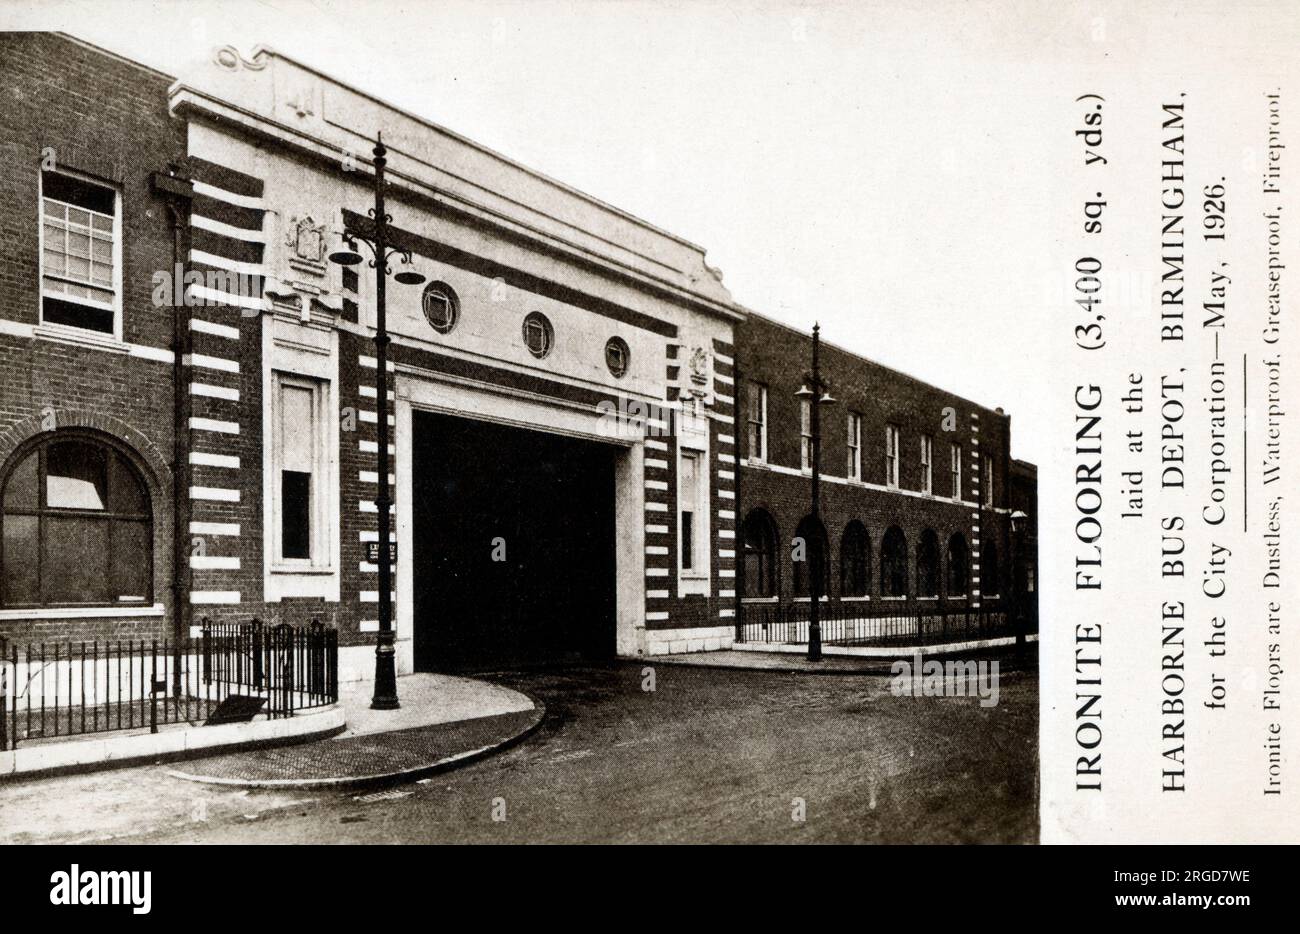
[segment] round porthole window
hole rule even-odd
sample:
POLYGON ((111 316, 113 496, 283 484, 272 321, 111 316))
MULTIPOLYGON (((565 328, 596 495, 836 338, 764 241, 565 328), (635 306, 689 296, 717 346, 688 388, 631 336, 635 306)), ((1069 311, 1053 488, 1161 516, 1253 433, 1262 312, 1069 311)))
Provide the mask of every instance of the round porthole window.
POLYGON ((607 367, 612 375, 617 378, 623 377, 627 372, 630 362, 630 351, 626 342, 621 337, 611 337, 607 343, 605 349, 605 360, 607 367))
POLYGON ((544 314, 537 312, 531 312, 525 317, 522 330, 524 343, 531 354, 539 359, 547 356, 552 350, 554 343, 554 333, 551 324, 544 314))
POLYGON ((455 292, 445 282, 430 282, 425 288, 422 297, 423 312, 431 327, 440 334, 446 334, 452 331, 457 323, 459 315, 459 303, 455 292))

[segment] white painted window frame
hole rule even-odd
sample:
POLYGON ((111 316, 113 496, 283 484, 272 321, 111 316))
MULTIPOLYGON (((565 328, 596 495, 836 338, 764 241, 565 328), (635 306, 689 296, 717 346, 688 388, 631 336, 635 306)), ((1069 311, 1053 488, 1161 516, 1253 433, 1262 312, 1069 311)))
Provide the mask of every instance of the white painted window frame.
POLYGON ((898 425, 888 424, 886 428, 885 460, 886 474, 886 486, 891 489, 898 489, 900 485, 900 453, 901 431, 898 425))
POLYGON ((711 495, 714 471, 710 461, 709 426, 707 417, 684 414, 680 417, 676 464, 679 483, 675 521, 678 537, 676 561, 679 596, 710 594, 713 551, 711 495), (693 552, 695 566, 688 571, 682 567, 680 546, 682 530, 681 515, 683 508, 680 484, 682 455, 696 456, 696 485, 693 515, 694 527, 693 552))
POLYGON ((812 466, 812 435, 811 431, 812 399, 802 397, 799 401, 800 409, 800 469, 805 472, 811 472, 812 466))
POLYGON ((681 576, 685 578, 701 578, 700 568, 701 558, 707 559, 707 552, 702 556, 700 530, 701 520, 700 487, 708 466, 703 460, 703 453, 690 447, 679 450, 679 478, 685 477, 683 466, 686 462, 693 462, 694 485, 688 490, 680 484, 678 494, 678 538, 679 542, 678 557, 681 576), (682 545, 690 538, 692 564, 689 568, 685 566, 682 545), (689 508, 692 523, 688 527, 682 514, 689 508))
POLYGON ((950 445, 950 478, 952 482, 952 498, 956 501, 961 501, 962 497, 962 447, 957 443, 953 441, 950 445))
POLYGON ((933 436, 923 434, 920 439, 922 476, 922 483, 921 492, 933 495, 933 436))
POLYGON ((862 415, 856 412, 848 412, 847 438, 848 452, 849 457, 847 466, 849 479, 862 481, 862 451, 861 447, 862 431, 862 415))
POLYGON ((265 601, 277 602, 285 598, 314 597, 336 603, 340 600, 341 568, 340 424, 337 332, 287 322, 268 315, 263 317, 262 403, 261 414, 263 427, 263 561, 265 601), (279 560, 280 515, 278 511, 279 467, 274 436, 276 420, 275 400, 278 396, 278 377, 318 380, 322 387, 320 447, 323 465, 317 502, 323 504, 323 518, 319 527, 325 538, 318 559, 279 560))
POLYGON ((114 328, 112 334, 64 324, 46 322, 44 318, 45 278, 45 216, 44 169, 38 169, 37 227, 38 237, 37 249, 40 302, 38 308, 38 319, 41 329, 55 335, 63 334, 84 339, 93 339, 102 343, 121 343, 123 339, 122 265, 124 248, 122 227, 123 199, 120 187, 85 173, 61 166, 48 171, 91 184, 114 192, 113 243, 113 303, 101 303, 62 293, 49 292, 51 298, 102 310, 113 310, 114 328))
POLYGON ((759 395, 759 444, 760 450, 757 455, 748 450, 750 426, 756 423, 749 418, 749 412, 748 387, 744 403, 746 407, 746 435, 744 441, 747 449, 746 454, 748 461, 752 463, 766 463, 768 452, 768 390, 766 384, 755 381, 749 381, 749 385, 757 388, 759 395))
POLYGON ((271 499, 273 518, 271 533, 272 544, 271 561, 273 572, 305 572, 328 573, 333 566, 328 525, 329 513, 327 500, 329 473, 329 455, 324 448, 325 422, 327 402, 331 394, 328 381, 321 378, 275 369, 272 373, 272 452, 271 499), (286 386, 309 390, 312 397, 312 484, 310 494, 310 558, 287 558, 283 556, 283 528, 280 510, 282 501, 283 431, 280 407, 283 390, 286 386))

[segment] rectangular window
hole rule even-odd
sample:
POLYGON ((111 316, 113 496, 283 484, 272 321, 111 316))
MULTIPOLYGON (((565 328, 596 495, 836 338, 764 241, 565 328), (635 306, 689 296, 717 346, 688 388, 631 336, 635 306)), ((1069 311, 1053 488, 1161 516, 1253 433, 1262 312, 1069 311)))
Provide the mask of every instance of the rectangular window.
POLYGON ((961 500, 961 495, 962 452, 959 444, 951 443, 950 450, 951 495, 954 500, 961 500))
POLYGON ((811 471, 812 461, 811 409, 811 402, 807 399, 800 399, 801 469, 811 471))
POLYGON ((42 323, 74 327, 116 336, 119 330, 118 321, 121 241, 118 194, 115 190, 62 172, 44 171, 41 175, 41 269, 42 323))
POLYGON ((747 388, 746 413, 748 437, 748 457, 751 461, 760 462, 766 461, 767 441, 766 415, 767 409, 767 387, 759 383, 749 382, 747 388))
POLYGON ((700 456, 698 452, 684 450, 681 454, 679 472, 679 490, 681 571, 686 572, 696 572, 698 533, 698 522, 700 502, 700 456))
POLYGON ((921 454, 922 482, 921 491, 928 494, 933 492, 933 437, 924 434, 921 438, 921 454))
POLYGON ((847 477, 856 480, 861 480, 861 431, 862 417, 858 413, 850 412, 847 419, 847 477))
POLYGON ((885 461, 886 475, 886 485, 892 488, 899 488, 899 455, 900 429, 894 425, 887 425, 886 430, 885 461))
POLYGON ((286 559, 311 559, 311 472, 281 470, 281 511, 282 557, 286 559))
POLYGON ((274 505, 278 514, 275 558, 278 565, 324 567, 329 561, 326 533, 325 466, 324 381, 276 372, 273 401, 274 415, 274 505))
POLYGON ((984 502, 985 506, 992 507, 994 503, 994 474, 993 459, 991 455, 985 455, 984 460, 984 473, 982 479, 984 486, 984 502))

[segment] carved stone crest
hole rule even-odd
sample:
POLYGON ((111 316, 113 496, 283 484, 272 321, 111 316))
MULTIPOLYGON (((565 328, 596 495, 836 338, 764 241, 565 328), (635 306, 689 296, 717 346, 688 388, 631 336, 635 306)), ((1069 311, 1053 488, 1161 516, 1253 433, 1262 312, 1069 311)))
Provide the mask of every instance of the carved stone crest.
POLYGON ((710 366, 710 355, 704 347, 696 347, 691 352, 689 359, 689 365, 692 383, 702 387, 707 386, 710 366))
POLYGON ((326 240, 324 224, 318 224, 309 214, 301 217, 294 217, 290 219, 286 243, 292 251, 289 258, 290 265, 298 270, 323 275, 325 271, 325 260, 326 240))

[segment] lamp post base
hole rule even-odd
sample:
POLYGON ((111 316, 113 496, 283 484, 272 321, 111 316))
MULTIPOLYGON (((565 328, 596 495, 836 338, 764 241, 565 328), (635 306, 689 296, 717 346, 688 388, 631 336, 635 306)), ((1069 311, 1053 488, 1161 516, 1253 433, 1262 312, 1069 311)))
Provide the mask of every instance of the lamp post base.
POLYGON ((397 694, 395 665, 395 649, 393 643, 393 634, 391 630, 381 630, 376 648, 374 691, 372 698, 371 709, 382 710, 391 710, 401 708, 397 694))
POLYGON ((822 660, 821 630, 819 624, 814 624, 810 626, 809 638, 808 661, 817 662, 822 660))

